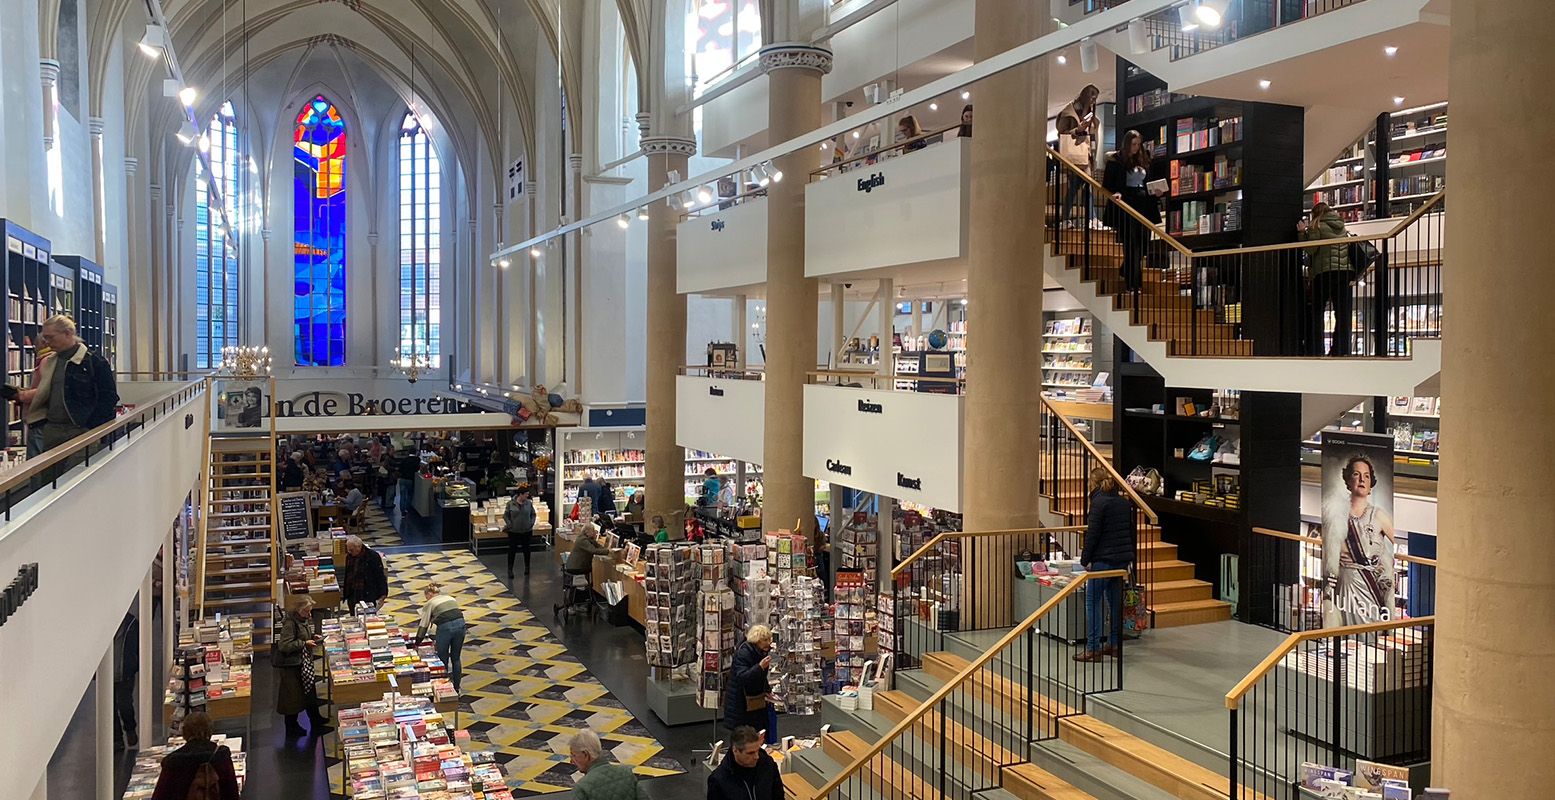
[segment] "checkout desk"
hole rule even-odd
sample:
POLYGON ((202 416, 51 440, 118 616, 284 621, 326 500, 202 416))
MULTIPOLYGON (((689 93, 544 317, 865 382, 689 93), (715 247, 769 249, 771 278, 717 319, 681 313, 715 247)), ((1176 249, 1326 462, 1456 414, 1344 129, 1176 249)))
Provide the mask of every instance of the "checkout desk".
MULTIPOLYGON (((624 563, 624 549, 613 549, 608 556, 596 556, 593 560, 591 587, 595 593, 603 596, 603 584, 616 581, 622 582, 628 616, 641 627, 646 627, 646 590, 642 579, 643 573, 640 565, 636 566, 632 575, 626 575, 617 569, 617 565, 624 563)), ((572 549, 573 539, 558 535, 556 539, 555 557, 558 569, 563 567, 572 549)))

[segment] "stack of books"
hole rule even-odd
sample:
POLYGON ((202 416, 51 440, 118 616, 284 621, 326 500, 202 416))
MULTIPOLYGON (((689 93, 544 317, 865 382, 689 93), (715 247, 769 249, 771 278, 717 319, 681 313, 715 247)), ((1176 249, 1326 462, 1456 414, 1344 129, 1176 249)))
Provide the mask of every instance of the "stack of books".
MULTIPOLYGON (((184 745, 186 741, 180 736, 171 736, 165 745, 142 746, 137 752, 132 774, 121 800, 150 800, 161 772, 162 761, 168 754, 184 745)), ((215 745, 227 747, 230 751, 240 795, 246 783, 246 757, 242 738, 216 734, 210 738, 215 745)))

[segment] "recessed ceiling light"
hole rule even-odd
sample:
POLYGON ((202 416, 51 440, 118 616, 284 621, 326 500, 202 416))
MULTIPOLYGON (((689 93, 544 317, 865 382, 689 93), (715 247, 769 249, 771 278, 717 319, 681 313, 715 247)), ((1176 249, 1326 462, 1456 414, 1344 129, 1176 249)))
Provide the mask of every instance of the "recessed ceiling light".
POLYGON ((965 101, 970 100, 970 91, 963 91, 961 94, 961 99, 965 101))
POLYGON ((938 106, 937 103, 931 103, 929 106, 929 111, 934 112, 938 110, 938 106))
POLYGON ((1056 58, 1057 63, 1060 65, 1067 65, 1067 58, 1064 54, 1059 54, 1056 58))
POLYGON ((1398 51, 1398 47, 1394 46, 1385 46, 1384 51, 1386 56, 1391 57, 1395 55, 1398 51))
POLYGON ((1393 99, 1395 106, 1402 106, 1406 99, 1402 96, 1395 96, 1393 99))
POLYGON ((1259 79, 1259 85, 1260 89, 1264 90, 1268 90, 1271 85, 1271 81, 1267 79, 1259 79))

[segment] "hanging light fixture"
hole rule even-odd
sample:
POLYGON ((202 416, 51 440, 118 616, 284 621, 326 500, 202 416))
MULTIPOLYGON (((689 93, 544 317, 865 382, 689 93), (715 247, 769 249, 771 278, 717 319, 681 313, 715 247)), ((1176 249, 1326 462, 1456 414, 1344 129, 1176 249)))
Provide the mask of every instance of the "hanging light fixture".
POLYGON ((182 144, 188 145, 194 142, 199 136, 199 132, 192 120, 185 119, 182 123, 176 135, 182 144))
POLYGON ((1087 73, 1095 73, 1099 68, 1099 62, 1097 46, 1093 39, 1086 37, 1080 41, 1079 49, 1082 72, 1087 73))
POLYGON ((1195 13, 1196 4, 1191 2, 1177 8, 1180 26, 1183 32, 1189 32, 1197 29, 1199 26, 1195 13))
POLYGON ((623 212, 617 219, 617 224, 620 229, 627 230, 630 226, 630 218, 628 214, 623 212))
POLYGON ((637 214, 638 219, 645 222, 650 219, 649 211, 647 206, 638 207, 637 214))
POLYGON ((161 26, 153 22, 147 24, 143 35, 138 44, 138 49, 149 58, 156 59, 162 56, 166 43, 166 32, 161 26))
POLYGON ((1221 25, 1230 0, 1200 0, 1195 11, 1195 18, 1203 25, 1210 28, 1217 28, 1221 25))
POLYGON ((192 87, 183 87, 178 92, 179 101, 187 108, 192 108, 198 96, 197 90, 192 87))
POLYGON ((1145 20, 1141 18, 1136 18, 1128 23, 1127 28, 1131 54, 1138 55, 1149 53, 1149 43, 1145 20))
POLYGON ((697 202, 704 205, 711 202, 714 196, 706 186, 700 186, 696 191, 696 195, 695 195, 697 202))

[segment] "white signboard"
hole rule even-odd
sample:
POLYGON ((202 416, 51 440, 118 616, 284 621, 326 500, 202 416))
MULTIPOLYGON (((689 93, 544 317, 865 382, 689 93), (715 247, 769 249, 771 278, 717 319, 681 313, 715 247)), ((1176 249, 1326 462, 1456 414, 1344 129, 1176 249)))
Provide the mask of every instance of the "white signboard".
POLYGON ((815 385, 804 386, 804 476, 952 512, 961 512, 962 477, 963 398, 958 395, 884 391, 815 385))
POLYGON ((676 444, 688 448, 708 452, 758 465, 763 464, 764 410, 764 382, 753 380, 729 380, 692 376, 677 376, 676 427, 676 444))
POLYGON ((751 199, 726 209, 689 218, 677 226, 677 289, 678 293, 709 292, 763 284, 766 280, 768 236, 767 204, 765 199, 751 199))

